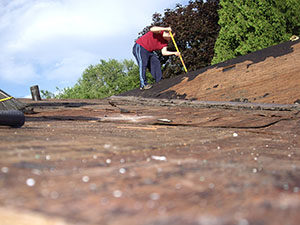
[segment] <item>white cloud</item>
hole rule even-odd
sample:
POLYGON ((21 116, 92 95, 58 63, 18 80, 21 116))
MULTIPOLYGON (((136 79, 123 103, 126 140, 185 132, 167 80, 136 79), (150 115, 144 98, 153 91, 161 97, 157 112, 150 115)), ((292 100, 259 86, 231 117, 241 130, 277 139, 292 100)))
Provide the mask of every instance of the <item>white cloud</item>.
POLYGON ((114 58, 119 59, 120 55, 131 55, 130 49, 137 33, 152 22, 152 14, 157 11, 161 12, 167 7, 173 8, 178 1, 174 0, 165 1, 157 0, 148 1, 132 0, 125 1, 121 0, 109 1, 95 0, 1 0, 0 5, 0 80, 14 84, 27 83, 35 81, 38 79, 57 81, 57 84, 68 83, 76 81, 81 75, 83 71, 88 65, 97 63, 101 59, 106 59, 111 58, 111 54, 123 50, 114 48, 124 48, 128 53, 117 54, 114 58))
POLYGON ((72 55, 73 56, 66 57, 52 64, 48 71, 44 72, 44 77, 49 80, 56 80, 61 82, 64 83, 64 81, 73 81, 74 79, 74 74, 78 74, 79 70, 81 74, 85 68, 92 62, 98 61, 98 56, 96 55, 90 54, 87 52, 74 51, 72 55), (61 79, 62 76, 65 79, 61 79))
POLYGON ((38 78, 38 76, 35 71, 34 65, 30 63, 24 62, 19 62, 12 57, 8 57, 4 59, 2 58, 4 57, 0 57, 0 72, 2 79, 6 80, 12 83, 21 84, 30 80, 38 78))

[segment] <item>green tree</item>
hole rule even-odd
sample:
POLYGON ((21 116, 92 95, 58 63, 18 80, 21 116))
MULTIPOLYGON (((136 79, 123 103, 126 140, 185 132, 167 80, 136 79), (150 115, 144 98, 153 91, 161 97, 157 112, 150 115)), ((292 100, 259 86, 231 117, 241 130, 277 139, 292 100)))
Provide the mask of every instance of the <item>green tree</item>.
POLYGON ((56 95, 56 98, 72 98, 81 99, 104 98, 113 95, 121 93, 139 87, 139 69, 133 60, 124 60, 121 62, 113 59, 107 60, 109 61, 101 60, 100 59, 100 63, 96 65, 91 65, 83 72, 82 76, 74 86, 75 87, 70 87, 59 90, 60 94, 56 95))
POLYGON ((218 38, 215 44, 215 55, 212 61, 213 64, 220 62, 261 49, 280 43, 289 39, 293 32, 299 32, 299 4, 298 0, 220 0, 221 9, 219 11, 219 24, 221 27, 218 38))
MULTIPOLYGON (((140 35, 144 34, 149 31, 149 28, 154 25, 159 26, 171 26, 174 33, 176 33, 175 39, 184 61, 188 70, 191 71, 210 65, 212 59, 214 54, 214 47, 216 39, 218 35, 219 27, 218 22, 219 16, 218 18, 219 0, 208 0, 204 2, 203 0, 197 0, 193 1, 190 1, 188 5, 184 6, 178 3, 174 9, 166 9, 163 16, 158 13, 153 14, 152 19, 152 24, 144 28, 140 35)), ((183 67, 179 58, 174 56, 170 57, 165 57, 161 55, 159 51, 157 53, 162 65, 163 75, 164 78, 169 78, 184 73, 183 67)), ((169 43, 169 48, 174 51, 176 51, 173 43, 169 43)))
POLYGON ((275 0, 274 5, 275 3, 275 5, 285 17, 285 22, 286 32, 290 35, 294 34, 295 35, 299 35, 300 33, 300 4, 299 0, 275 0))
POLYGON ((55 94, 54 94, 51 92, 47 90, 41 90, 41 95, 42 99, 50 99, 55 98, 55 94))

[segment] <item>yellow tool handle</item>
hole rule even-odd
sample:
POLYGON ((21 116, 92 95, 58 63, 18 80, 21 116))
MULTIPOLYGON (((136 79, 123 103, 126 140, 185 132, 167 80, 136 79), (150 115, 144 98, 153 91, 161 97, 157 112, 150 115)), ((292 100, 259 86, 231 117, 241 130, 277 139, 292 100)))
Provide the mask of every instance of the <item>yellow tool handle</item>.
POLYGON ((7 97, 9 98, 0 99, 0 102, 2 102, 12 99, 14 97, 7 97))
MULTIPOLYGON (((179 52, 180 53, 179 49, 178 48, 173 35, 171 31, 169 31, 171 37, 175 47, 178 53, 179 52)), ((187 70, 182 57, 181 54, 179 56, 185 71, 187 74, 187 70)))

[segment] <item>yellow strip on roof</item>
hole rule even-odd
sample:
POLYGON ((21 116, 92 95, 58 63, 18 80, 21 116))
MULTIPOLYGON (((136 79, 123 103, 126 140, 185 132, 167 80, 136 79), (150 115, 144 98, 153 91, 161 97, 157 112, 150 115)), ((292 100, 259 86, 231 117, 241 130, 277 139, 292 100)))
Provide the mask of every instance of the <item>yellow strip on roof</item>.
POLYGON ((2 102, 12 99, 14 97, 7 97, 9 98, 0 99, 0 102, 2 102))

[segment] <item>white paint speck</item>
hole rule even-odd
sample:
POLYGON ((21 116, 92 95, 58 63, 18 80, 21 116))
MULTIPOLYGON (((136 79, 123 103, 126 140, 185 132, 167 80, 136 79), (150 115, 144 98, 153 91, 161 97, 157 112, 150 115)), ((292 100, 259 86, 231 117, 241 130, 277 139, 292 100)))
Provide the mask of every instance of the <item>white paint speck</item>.
POLYGON ((112 146, 109 144, 104 144, 104 148, 107 149, 108 149, 112 146))
POLYGON ((233 133, 233 137, 238 137, 238 134, 237 133, 233 133))
POLYGON ((2 167, 1 169, 2 173, 8 173, 9 172, 9 168, 7 167, 2 167))
POLYGON ((155 155, 151 156, 152 159, 160 161, 167 161, 167 158, 164 156, 156 156, 155 155))
POLYGON ((83 176, 82 179, 82 181, 86 183, 89 182, 90 178, 87 176, 83 176))
POLYGON ((124 174, 126 173, 126 169, 124 168, 120 168, 119 171, 119 173, 124 174))
POLYGON ((113 196, 116 198, 120 198, 122 195, 123 194, 122 191, 118 190, 116 190, 113 192, 113 196))
POLYGON ((26 181, 27 186, 31 186, 30 187, 34 186, 36 182, 35 181, 33 178, 28 178, 26 181))
POLYGON ((173 121, 172 120, 163 118, 164 119, 158 119, 158 121, 163 122, 169 123, 173 121))

